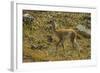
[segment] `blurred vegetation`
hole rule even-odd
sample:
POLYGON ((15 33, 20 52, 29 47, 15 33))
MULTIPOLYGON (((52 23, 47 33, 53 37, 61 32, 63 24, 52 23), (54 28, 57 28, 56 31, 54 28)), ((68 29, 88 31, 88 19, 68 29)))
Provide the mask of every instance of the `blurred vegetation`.
POLYGON ((23 23, 23 62, 32 62, 49 61, 71 60, 75 60, 90 59, 91 57, 91 38, 87 38, 85 37, 78 39, 77 39, 79 43, 79 45, 83 48, 79 55, 77 48, 73 49, 70 43, 66 40, 64 47, 65 45, 65 50, 64 52, 62 46, 59 46, 56 54, 55 50, 56 52, 56 46, 55 46, 58 41, 58 39, 52 32, 51 27, 50 29, 50 24, 48 22, 53 19, 55 20, 56 24, 56 29, 69 28, 75 28, 79 25, 83 25, 84 26, 88 29, 91 29, 91 15, 90 13, 86 13, 70 12, 64 12, 48 11, 41 11, 27 10, 23 10, 23 14, 27 13, 33 16, 34 18, 34 19, 31 24, 32 24, 30 28, 30 24, 26 23, 23 23), (32 28, 31 30, 29 29, 32 28))

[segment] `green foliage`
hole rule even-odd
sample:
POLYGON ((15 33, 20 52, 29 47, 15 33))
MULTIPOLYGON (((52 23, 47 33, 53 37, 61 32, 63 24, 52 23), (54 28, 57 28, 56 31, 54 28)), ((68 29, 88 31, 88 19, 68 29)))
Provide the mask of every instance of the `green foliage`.
POLYGON ((90 13, 86 13, 70 12, 64 12, 48 11, 41 11, 27 10, 23 10, 23 14, 28 13, 30 14, 35 18, 32 23, 32 26, 23 24, 23 62, 29 62, 46 61, 55 61, 60 60, 58 61, 63 60, 73 60, 90 59, 91 57, 91 51, 90 38, 88 38, 88 39, 84 37, 85 38, 78 39, 78 41, 80 45, 83 49, 81 53, 80 51, 80 56, 76 47, 74 50, 71 45, 71 43, 67 42, 67 39, 66 41, 64 47, 65 45, 65 51, 62 50, 64 49, 60 46, 59 46, 56 54, 56 50, 55 46, 58 41, 58 39, 55 35, 54 37, 51 27, 51 25, 49 23, 50 20, 55 20, 56 24, 56 29, 69 28, 74 28, 78 25, 84 25, 86 28, 91 29, 91 15, 90 13), (29 29, 32 27, 32 30, 29 29))

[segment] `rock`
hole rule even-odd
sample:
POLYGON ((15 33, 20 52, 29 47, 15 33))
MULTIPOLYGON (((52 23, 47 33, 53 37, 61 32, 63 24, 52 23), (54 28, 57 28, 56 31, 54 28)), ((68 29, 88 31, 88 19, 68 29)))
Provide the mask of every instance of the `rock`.
POLYGON ((91 36, 91 30, 90 29, 86 29, 86 27, 82 25, 79 25, 75 28, 77 28, 78 32, 79 33, 85 37, 88 38, 92 37, 91 36))

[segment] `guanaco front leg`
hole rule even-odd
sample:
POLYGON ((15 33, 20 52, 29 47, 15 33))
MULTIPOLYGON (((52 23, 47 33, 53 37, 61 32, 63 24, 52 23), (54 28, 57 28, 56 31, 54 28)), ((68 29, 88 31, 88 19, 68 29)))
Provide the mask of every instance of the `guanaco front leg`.
POLYGON ((65 55, 64 43, 64 39, 60 39, 57 44, 56 47, 56 54, 58 50, 58 45, 59 47, 60 43, 63 49, 65 55))
POLYGON ((61 42, 61 46, 62 44, 64 55, 65 53, 64 42, 64 38, 61 42))
POLYGON ((56 45, 55 55, 56 54, 57 54, 59 43, 60 45, 61 40, 61 38, 56 45))

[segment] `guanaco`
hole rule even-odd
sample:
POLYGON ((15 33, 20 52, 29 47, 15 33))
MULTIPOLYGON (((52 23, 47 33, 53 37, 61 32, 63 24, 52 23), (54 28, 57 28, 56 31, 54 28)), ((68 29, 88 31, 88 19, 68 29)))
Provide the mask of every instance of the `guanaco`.
POLYGON ((69 39, 72 45, 72 48, 75 48, 77 45, 78 50, 79 48, 79 53, 82 48, 79 46, 79 44, 76 39, 77 38, 77 34, 75 30, 73 29, 60 29, 56 30, 55 25, 55 21, 51 20, 53 21, 48 22, 51 24, 52 28, 53 31, 56 36, 57 36, 59 40, 56 45, 56 51, 57 53, 57 48, 60 44, 60 42, 63 48, 64 51, 64 42, 66 37, 70 37, 67 39, 69 39))

